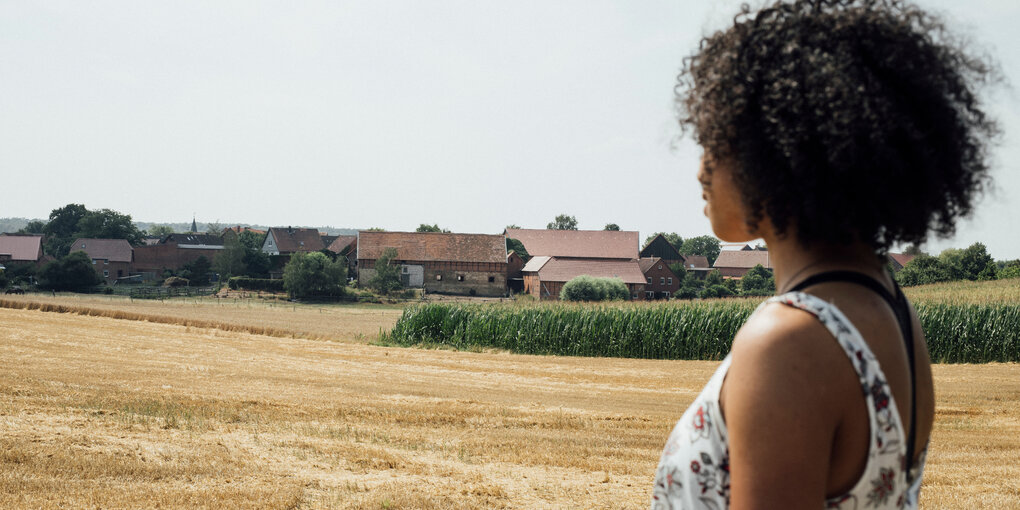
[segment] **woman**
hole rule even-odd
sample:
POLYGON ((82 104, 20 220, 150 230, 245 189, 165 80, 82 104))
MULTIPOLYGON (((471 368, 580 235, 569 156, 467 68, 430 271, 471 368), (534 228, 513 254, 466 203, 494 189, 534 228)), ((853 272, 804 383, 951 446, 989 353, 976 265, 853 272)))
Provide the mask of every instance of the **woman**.
POLYGON ((957 217, 970 213, 974 198, 987 181, 986 145, 998 132, 975 98, 974 87, 989 75, 989 66, 953 41, 937 18, 900 1, 798 1, 777 3, 753 13, 746 5, 731 27, 704 39, 698 52, 687 60, 677 88, 682 121, 705 151, 699 176, 712 229, 724 242, 767 241, 779 295, 762 304, 737 334, 729 355, 672 432, 656 472, 653 508, 915 508, 934 415, 934 396, 930 364, 921 324, 885 268, 884 253, 895 244, 922 243, 930 233, 950 235, 957 217))

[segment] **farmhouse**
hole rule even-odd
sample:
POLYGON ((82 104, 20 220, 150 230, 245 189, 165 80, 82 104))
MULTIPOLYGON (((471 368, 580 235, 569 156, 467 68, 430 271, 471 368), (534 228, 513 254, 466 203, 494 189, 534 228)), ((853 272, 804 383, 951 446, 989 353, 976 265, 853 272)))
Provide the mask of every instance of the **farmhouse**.
POLYGON ((677 249, 661 234, 657 234, 639 253, 640 258, 658 258, 667 264, 683 264, 685 261, 685 256, 681 255, 677 249))
POLYGON ((592 259, 540 256, 534 256, 523 268, 524 291, 540 299, 558 299, 564 284, 574 278, 581 275, 603 278, 618 278, 626 284, 633 299, 642 299, 646 286, 646 280, 636 259, 592 259))
POLYGON ((744 276, 750 269, 759 264, 769 270, 773 269, 771 262, 769 251, 753 250, 723 250, 720 253, 713 266, 723 277, 734 277, 739 278, 744 276))
POLYGON ((268 232, 262 248, 263 252, 269 255, 289 255, 300 252, 313 252, 323 250, 325 246, 317 229, 306 228, 278 227, 271 227, 268 232))
POLYGON ((89 257, 98 275, 108 284, 120 278, 128 276, 133 269, 133 248, 126 239, 108 239, 78 238, 70 246, 70 252, 82 251, 89 257))
POLYGON ((639 233, 634 231, 555 230, 550 229, 506 229, 505 237, 519 240, 532 257, 522 269, 523 291, 541 299, 557 299, 564 283, 578 276, 585 275, 600 277, 620 278, 628 286, 632 299, 643 299, 645 291, 645 280, 638 262, 639 233))
POLYGON ((375 275, 375 263, 388 247, 395 249, 397 254, 391 263, 401 266, 401 280, 406 287, 423 288, 428 292, 463 295, 499 297, 506 295, 507 257, 505 237, 501 235, 440 233, 360 231, 356 242, 358 279, 360 285, 366 285, 375 275))
POLYGON ((42 239, 42 235, 36 235, 12 234, 6 233, 0 235, 0 263, 27 263, 36 264, 43 261, 42 239))
POLYGON ((211 262, 224 248, 222 237, 208 234, 182 233, 175 233, 162 238, 159 243, 152 245, 138 246, 134 248, 132 269, 136 273, 140 273, 146 279, 154 279, 162 277, 163 272, 168 270, 175 271, 203 256, 211 262))
POLYGON ((673 271, 665 260, 657 257, 652 257, 648 258, 640 258, 639 265, 646 280, 644 290, 645 299, 667 299, 678 291, 680 287, 680 279, 673 271))

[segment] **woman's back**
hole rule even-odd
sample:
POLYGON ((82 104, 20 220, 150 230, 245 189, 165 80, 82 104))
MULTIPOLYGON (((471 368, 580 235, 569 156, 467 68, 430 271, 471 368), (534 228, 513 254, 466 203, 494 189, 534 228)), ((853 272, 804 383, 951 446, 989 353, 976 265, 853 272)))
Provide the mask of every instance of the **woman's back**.
MULTIPOLYGON (((727 388, 727 377, 735 363, 738 375, 741 363, 761 361, 747 357, 738 344, 675 427, 657 469, 654 506, 682 508, 725 508, 729 503, 733 484, 741 490, 758 483, 779 483, 790 495, 806 489, 798 483, 797 472, 806 469, 796 458, 781 458, 802 448, 796 428, 775 426, 797 420, 793 417, 807 410, 816 428, 821 423, 838 423, 832 434, 831 468, 826 473, 824 501, 829 508, 853 508, 867 503, 876 508, 915 507, 924 453, 931 422, 930 412, 920 405, 918 414, 928 426, 919 427, 916 470, 908 480, 902 464, 906 452, 909 412, 909 380, 906 384, 908 393, 896 398, 871 344, 886 352, 887 339, 869 343, 836 304, 816 296, 797 292, 774 297, 761 306, 738 335, 742 342, 754 342, 762 335, 767 336, 775 320, 788 324, 809 319, 812 340, 824 355, 807 361, 823 377, 807 383, 822 386, 824 393, 847 405, 833 406, 834 416, 820 417, 817 407, 799 401, 793 393, 784 399, 757 402, 759 419, 772 419, 766 428, 779 431, 776 438, 765 442, 764 454, 772 450, 769 473, 749 473, 754 480, 740 481, 741 471, 732 472, 729 429, 725 419, 726 403, 720 398, 727 388)), ((880 309, 870 307, 866 298, 849 304, 865 330, 876 329, 880 332, 886 325, 880 309)), ((817 287, 852 299, 858 289, 839 283, 817 287)), ((789 504, 790 500, 756 501, 762 508, 789 504)), ((892 341, 902 349, 898 324, 894 316, 892 341)), ((779 371, 805 366, 799 354, 786 366, 779 371)), ((918 395, 931 394, 930 377, 927 384, 919 384, 918 395)), ((787 346, 804 354, 802 346, 787 346)), ((880 305, 892 316, 883 300, 880 305)), ((908 371, 904 356, 902 371, 908 371)))

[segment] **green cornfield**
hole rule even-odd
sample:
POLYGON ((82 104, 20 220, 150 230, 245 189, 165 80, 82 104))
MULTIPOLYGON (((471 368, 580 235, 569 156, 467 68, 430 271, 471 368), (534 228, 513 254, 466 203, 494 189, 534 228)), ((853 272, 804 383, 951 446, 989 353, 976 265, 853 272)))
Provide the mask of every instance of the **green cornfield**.
MULTIPOLYGON (((383 334, 382 342, 400 345, 444 345, 459 349, 495 348, 527 354, 697 360, 720 360, 729 352, 733 337, 758 304, 750 300, 712 300, 699 302, 672 302, 657 304, 628 304, 582 305, 561 303, 509 304, 421 304, 408 307, 389 334, 383 334)), ((928 302, 914 305, 926 334, 932 361, 947 363, 1020 362, 1020 306, 1006 303, 974 304, 953 304, 928 302)))

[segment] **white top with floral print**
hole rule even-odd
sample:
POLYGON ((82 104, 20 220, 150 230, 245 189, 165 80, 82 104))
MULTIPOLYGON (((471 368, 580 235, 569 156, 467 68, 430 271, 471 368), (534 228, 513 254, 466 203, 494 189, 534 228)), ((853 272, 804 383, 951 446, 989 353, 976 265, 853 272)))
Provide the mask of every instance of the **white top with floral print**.
MULTIPOLYGON (((918 463, 911 468, 910 484, 907 480, 905 467, 906 447, 905 434, 896 406, 878 362, 857 330, 836 306, 809 294, 793 292, 770 298, 757 308, 756 312, 769 303, 780 303, 803 310, 815 316, 831 333, 846 353, 859 377, 868 409, 872 440, 865 469, 855 486, 845 494, 825 500, 823 508, 844 510, 872 508, 881 509, 916 509, 927 447, 922 451, 918 463)), ((729 456, 726 426, 718 407, 720 389, 732 360, 727 356, 699 395, 682 416, 672 432, 664 449, 656 472, 652 509, 701 509, 722 510, 729 507, 729 456)))

